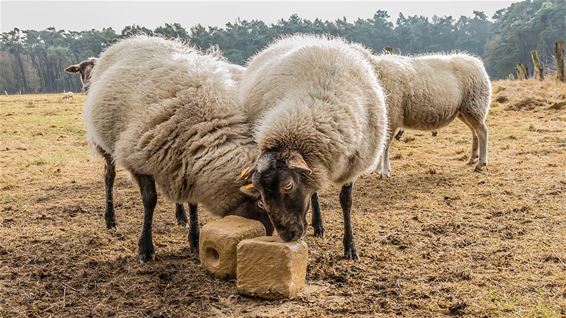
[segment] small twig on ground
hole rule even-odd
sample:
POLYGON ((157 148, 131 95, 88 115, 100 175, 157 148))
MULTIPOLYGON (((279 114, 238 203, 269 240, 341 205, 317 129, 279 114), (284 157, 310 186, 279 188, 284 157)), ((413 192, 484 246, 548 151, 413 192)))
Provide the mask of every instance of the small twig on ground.
POLYGON ((66 302, 65 304, 66 300, 66 286, 64 286, 63 297, 62 309, 63 308, 65 308, 66 302))

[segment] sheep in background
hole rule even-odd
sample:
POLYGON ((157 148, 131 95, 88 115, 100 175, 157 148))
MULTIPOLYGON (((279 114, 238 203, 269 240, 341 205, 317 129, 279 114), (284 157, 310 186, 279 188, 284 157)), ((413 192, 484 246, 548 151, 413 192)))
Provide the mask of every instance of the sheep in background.
POLYGON ((306 216, 310 201, 316 199, 316 193, 330 182, 342 185, 340 198, 344 219, 344 253, 347 258, 358 259, 353 236, 350 215, 353 183, 360 175, 375 168, 382 152, 387 134, 387 112, 383 92, 372 68, 362 55, 340 39, 332 39, 310 36, 294 36, 276 41, 251 59, 243 76, 240 92, 241 101, 253 123, 256 119, 255 136, 261 152, 254 166, 247 174, 254 187, 242 189, 261 196, 262 202, 281 238, 287 241, 304 237, 307 225, 306 216))
POLYGON ((90 57, 82 61, 77 64, 68 66, 64 71, 68 73, 80 73, 80 77, 83 91, 87 92, 89 87, 90 79, 93 69, 98 59, 94 57, 90 57))
MULTIPOLYGON (((244 195, 239 189, 245 182, 238 176, 245 165, 251 165, 257 154, 257 147, 251 135, 251 128, 237 102, 236 93, 237 84, 232 76, 231 66, 214 56, 201 54, 194 50, 172 41, 142 36, 126 39, 113 45, 102 54, 92 74, 84 115, 86 123, 88 141, 103 155, 114 159, 133 175, 139 186, 144 208, 143 230, 139 242, 139 259, 144 262, 154 258, 154 246, 152 240, 152 218, 157 199, 156 184, 165 197, 175 202, 189 201, 196 217, 197 202, 202 203, 208 211, 217 216, 231 214, 252 217, 261 221, 269 233, 273 231, 269 218, 256 198, 244 195)), ((198 248, 198 236, 189 239, 191 247, 198 248)))
POLYGON ((386 93, 390 128, 388 140, 380 166, 380 177, 390 177, 391 173, 388 150, 394 133, 397 128, 407 128, 421 130, 435 130, 448 125, 457 117, 471 129, 473 138, 471 155, 468 164, 473 164, 478 160, 475 170, 480 171, 487 163, 488 128, 486 124, 486 119, 489 109, 491 94, 491 83, 481 60, 472 56, 462 53, 445 55, 441 54, 410 57, 395 55, 374 55, 368 50, 359 45, 352 46, 364 54, 371 62, 386 93))
POLYGON ((63 92, 62 100, 63 98, 63 100, 68 99, 73 99, 74 97, 74 96, 73 92, 63 92))

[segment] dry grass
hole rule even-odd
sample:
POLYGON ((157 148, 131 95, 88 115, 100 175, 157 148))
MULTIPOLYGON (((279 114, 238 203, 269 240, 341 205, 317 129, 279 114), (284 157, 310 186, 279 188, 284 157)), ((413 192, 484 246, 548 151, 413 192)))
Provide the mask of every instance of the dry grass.
MULTIPOLYGON (((175 225, 173 204, 162 202, 157 206, 154 227, 158 261, 141 265, 136 260, 137 238, 141 227, 142 209, 137 190, 121 170, 117 175, 115 198, 119 229, 115 234, 106 231, 104 225, 103 162, 89 156, 80 115, 84 98, 77 96, 73 101, 61 101, 60 95, 0 96, 0 317, 139 317, 244 316, 248 317, 379 316, 435 317, 449 315, 476 317, 560 317, 566 315, 566 168, 566 114, 563 106, 551 106, 565 101, 566 87, 547 82, 495 82, 494 103, 490 116, 490 164, 485 172, 478 174, 466 162, 471 140, 469 131, 459 121, 442 130, 435 139, 427 132, 408 131, 403 140, 392 145, 393 178, 381 181, 374 175, 362 178, 355 186, 353 219, 360 260, 355 262, 342 259, 342 223, 337 190, 334 186, 323 193, 321 201, 327 232, 326 239, 307 238, 310 250, 308 273, 309 286, 303 296, 291 301, 266 301, 241 297, 236 294, 235 281, 223 281, 212 278, 199 267, 198 260, 187 252, 186 230, 175 225), (521 104, 529 98, 541 103, 521 104)), ((206 213, 201 213, 201 223, 207 222, 206 213)))
POLYGON ((563 83, 557 82, 553 79, 548 79, 542 82, 534 79, 519 81, 495 81, 493 87, 493 98, 495 107, 501 104, 508 110, 530 110, 551 109, 558 110, 566 108, 566 89, 563 83))

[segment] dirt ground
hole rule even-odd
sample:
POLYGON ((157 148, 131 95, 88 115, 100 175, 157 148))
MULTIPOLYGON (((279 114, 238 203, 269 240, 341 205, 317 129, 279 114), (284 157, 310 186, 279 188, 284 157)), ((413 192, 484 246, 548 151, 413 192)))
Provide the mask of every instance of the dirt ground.
MULTIPOLYGON (((223 281, 211 277, 200 267, 197 257, 188 253, 187 230, 176 225, 173 203, 159 201, 153 229, 157 260, 141 265, 136 258, 137 242, 142 220, 142 207, 138 191, 123 170, 119 170, 115 186, 115 200, 119 229, 115 233, 105 230, 104 219, 103 161, 90 156, 81 115, 84 97, 77 94, 73 100, 62 101, 61 94, 0 97, 0 317, 390 317, 435 317, 449 315, 473 317, 565 317, 566 310, 566 86, 547 82, 522 81, 518 82, 495 82, 494 101, 490 115, 489 165, 484 173, 476 173, 466 163, 471 142, 470 131, 460 122, 455 122, 432 137, 430 132, 408 131, 391 149, 393 178, 381 181, 375 174, 361 178, 354 187, 353 224, 360 260, 350 261, 342 258, 342 220, 337 187, 331 187, 322 193, 321 202, 326 229, 326 238, 306 237, 310 251, 307 276, 308 286, 302 295, 294 300, 266 301, 237 295, 234 280, 223 281)), ((201 225, 210 220, 205 211, 201 211, 201 225)))

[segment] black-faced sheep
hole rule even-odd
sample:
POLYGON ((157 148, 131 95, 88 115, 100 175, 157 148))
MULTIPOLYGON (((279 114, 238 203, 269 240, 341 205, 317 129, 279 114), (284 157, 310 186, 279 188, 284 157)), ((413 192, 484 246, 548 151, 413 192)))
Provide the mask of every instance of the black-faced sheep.
POLYGON ((255 131, 256 140, 260 148, 260 155, 252 169, 247 174, 251 179, 254 188, 244 190, 259 192, 265 208, 282 239, 295 240, 304 236, 307 227, 306 214, 312 197, 316 199, 316 193, 330 182, 342 185, 340 198, 344 219, 344 253, 346 257, 354 259, 358 258, 354 242, 351 223, 352 187, 355 180, 362 174, 375 168, 383 149, 387 133, 387 112, 383 92, 372 67, 362 55, 340 39, 329 39, 310 36, 293 36, 275 42, 251 59, 243 76, 240 92, 241 101, 251 121, 256 123, 255 131))
MULTIPOLYGON (((152 218, 157 199, 156 184, 163 195, 174 202, 190 202, 196 216, 197 202, 203 204, 208 211, 218 216, 233 214, 251 217, 261 220, 268 232, 272 232, 271 223, 255 197, 246 196, 238 190, 245 182, 238 176, 243 167, 251 165, 257 154, 257 146, 253 140, 250 127, 236 97, 236 82, 233 77, 233 67, 214 56, 203 54, 178 43, 158 38, 140 36, 121 41, 108 48, 101 56, 93 72, 84 114, 88 141, 104 155, 109 156, 131 173, 139 185, 144 208, 143 228, 139 242, 139 260, 146 261, 154 258, 154 248, 152 240, 152 218)), ((191 243, 194 247, 198 247, 198 237, 191 243)))

